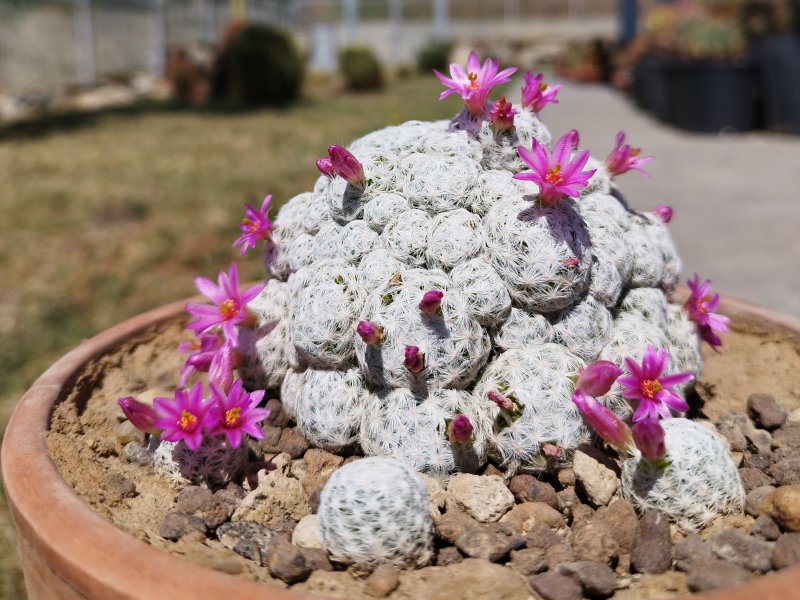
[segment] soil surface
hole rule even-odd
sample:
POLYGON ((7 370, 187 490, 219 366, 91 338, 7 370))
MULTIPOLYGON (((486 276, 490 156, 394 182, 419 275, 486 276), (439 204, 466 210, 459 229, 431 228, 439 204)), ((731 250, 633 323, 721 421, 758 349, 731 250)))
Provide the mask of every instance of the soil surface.
MULTIPOLYGON (((661 573, 630 566, 637 561, 634 538, 613 548, 602 546, 603 530, 625 520, 624 500, 615 500, 607 507, 590 501, 569 468, 538 481, 526 474, 503 478, 514 496, 514 510, 538 515, 533 524, 506 518, 496 523, 480 522, 444 503, 444 489, 434 511, 437 531, 436 557, 432 566, 416 571, 378 570, 371 574, 330 564, 323 550, 302 547, 301 574, 271 562, 278 554, 284 555, 297 523, 316 511, 320 490, 330 473, 347 459, 308 447, 272 398, 272 413, 262 442, 250 446, 252 466, 246 478, 212 494, 195 486, 178 486, 154 472, 152 467, 126 458, 125 445, 144 438, 127 427, 116 400, 129 394, 142 399, 172 395, 183 357, 175 351, 179 343, 190 338, 181 321, 145 333, 87 367, 66 399, 55 407, 46 442, 63 477, 93 509, 121 529, 153 545, 210 568, 283 587, 293 584, 302 589, 344 598, 462 598, 528 598, 536 590, 545 598, 613 597, 618 599, 662 597, 716 587, 713 581, 692 584, 692 569, 673 566, 661 573), (271 513, 255 533, 235 528, 241 498, 270 476, 276 489, 295 489, 284 485, 290 479, 299 480, 302 498, 283 514, 271 513), (472 549, 458 537, 477 528, 469 540, 500 535, 516 540, 498 554, 484 548, 472 549), (606 590, 592 590, 579 574, 596 570, 595 581, 612 572, 615 579, 606 590), (548 545, 530 541, 534 529, 548 545), (270 552, 268 541, 281 552, 270 552), (538 531, 544 524, 553 532, 538 531)), ((746 415, 751 394, 770 394, 787 416, 785 439, 794 439, 800 424, 800 340, 786 334, 735 322, 720 353, 709 351, 693 405, 694 412, 713 423, 733 412, 746 415)), ((774 464, 787 464, 787 451, 768 441, 759 451, 757 436, 732 452, 744 475, 749 504, 752 488, 800 483, 800 459, 790 456, 794 471, 776 474, 774 464), (752 472, 760 467, 762 478, 752 472)), ((698 543, 728 529, 772 548, 779 537, 798 536, 754 509, 748 515, 721 518, 699 534, 698 543)), ((759 569, 713 558, 724 581, 758 576, 759 569)), ((668 555, 677 562, 675 550, 682 541, 687 552, 698 548, 673 526, 668 555)), ((483 475, 503 477, 503 472, 490 463, 483 475)), ((643 516, 637 525, 633 515, 633 530, 646 530, 643 516)), ((800 554, 799 540, 790 539, 792 551, 800 554)), ((734 445, 739 433, 729 435, 720 430, 734 445)), ((756 430, 782 440, 773 427, 771 435, 764 429, 756 430)), ((750 428, 761 426, 755 416, 750 428)))

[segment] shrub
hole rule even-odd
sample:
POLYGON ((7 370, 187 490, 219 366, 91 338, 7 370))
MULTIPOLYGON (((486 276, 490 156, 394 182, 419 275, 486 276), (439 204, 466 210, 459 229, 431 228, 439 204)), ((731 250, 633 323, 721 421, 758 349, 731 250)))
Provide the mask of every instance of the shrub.
POLYGON ((363 46, 350 46, 342 50, 339 56, 339 68, 344 78, 346 87, 352 90, 368 90, 379 89, 383 84, 383 76, 381 64, 371 49, 363 46))
POLYGON ((213 95, 215 99, 242 106, 275 105, 290 102, 298 97, 304 73, 302 58, 290 34, 276 27, 260 24, 234 25, 226 35, 216 62, 213 75, 213 95))
POLYGON ((452 43, 447 41, 435 40, 431 40, 419 49, 416 55, 417 66, 420 72, 429 73, 434 69, 444 72, 448 71, 450 60, 450 56, 452 49, 452 43))

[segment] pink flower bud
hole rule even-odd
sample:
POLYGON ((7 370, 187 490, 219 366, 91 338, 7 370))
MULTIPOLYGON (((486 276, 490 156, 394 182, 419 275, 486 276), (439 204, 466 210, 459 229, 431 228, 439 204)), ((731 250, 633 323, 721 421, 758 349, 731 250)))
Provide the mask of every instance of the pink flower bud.
POLYGON ((667 205, 660 205, 655 207, 651 212, 665 224, 670 222, 673 216, 673 210, 671 206, 667 205))
POLYGON ((615 145, 605 161, 606 167, 612 176, 620 175, 630 170, 635 170, 640 172, 649 177, 649 174, 641 166, 654 158, 650 156, 640 158, 640 148, 633 148, 629 145, 624 143, 625 137, 625 133, 620 130, 615 139, 615 145))
POLYGON ((432 290, 425 292, 422 299, 419 303, 418 308, 423 313, 431 315, 436 314, 441 314, 441 303, 444 293, 438 290, 432 290))
POLYGON ((214 355, 211 362, 209 370, 209 382, 217 386, 227 393, 230 390, 233 383, 233 373, 240 359, 230 342, 226 342, 214 355))
POLYGON ((129 396, 118 399, 118 403, 126 417, 136 428, 144 432, 154 434, 159 432, 158 428, 154 428, 154 423, 159 417, 157 413, 153 407, 137 400, 133 397, 129 396))
POLYGON ((361 320, 357 325, 356 330, 358 334, 366 345, 376 345, 381 342, 383 335, 383 328, 365 320, 361 320))
POLYGON ((624 371, 611 362, 606 360, 600 360, 589 364, 588 366, 580 371, 578 377, 576 384, 576 388, 593 397, 597 397, 605 395, 616 381, 618 377, 624 373, 624 371))
POLYGON ((316 165, 320 172, 324 175, 330 178, 334 177, 335 174, 332 163, 330 158, 326 157, 322 157, 316 161, 316 165))
POLYGON ((553 444, 546 443, 542 445, 542 451, 544 455, 550 458, 558 459, 562 457, 563 453, 563 449, 553 444))
POLYGON ((572 150, 577 150, 580 142, 580 138, 578 130, 573 129, 568 132, 565 136, 568 140, 572 150))
POLYGON ((416 374, 420 373, 425 367, 425 356, 417 346, 410 345, 405 347, 405 356, 404 365, 411 373, 416 374))
POLYGON ((627 452, 631 443, 631 432, 628 426, 608 408, 604 406, 593 397, 579 389, 573 393, 572 400, 579 410, 584 419, 601 438, 618 450, 627 452))
POLYGON ((507 411, 511 411, 513 408, 513 404, 512 400, 501 394, 492 390, 487 393, 489 400, 496 404, 501 410, 507 411))
POLYGON ((514 127, 514 117, 517 112, 513 107, 511 103, 506 101, 505 97, 501 96, 493 105, 490 111, 490 123, 492 128, 495 133, 502 133, 511 131, 514 127))
POLYGON ((467 416, 462 414, 454 415, 453 421, 452 419, 447 426, 447 437, 452 444, 459 444, 461 445, 468 444, 471 440, 474 428, 467 416))
POLYGON ((657 419, 645 419, 634 423, 632 433, 635 444, 646 460, 657 462, 663 460, 666 454, 663 428, 657 419))
POLYGON ((328 149, 330 159, 334 172, 354 186, 365 187, 365 178, 363 166, 355 157, 355 156, 343 147, 336 145, 331 145, 328 149))

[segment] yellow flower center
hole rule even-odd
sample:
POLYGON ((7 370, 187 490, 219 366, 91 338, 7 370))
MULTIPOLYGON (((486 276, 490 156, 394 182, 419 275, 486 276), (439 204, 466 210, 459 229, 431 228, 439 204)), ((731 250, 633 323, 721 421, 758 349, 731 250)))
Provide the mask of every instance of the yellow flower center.
POLYGON ((225 423, 227 427, 232 427, 236 426, 241 419, 240 413, 242 408, 236 407, 225 412, 225 423))
POLYGON ((642 396, 651 400, 655 398, 655 395, 663 389, 663 387, 658 379, 649 379, 641 382, 640 387, 640 392, 642 396))
POLYGON ((197 423, 197 418, 193 414, 186 410, 183 410, 180 418, 177 423, 181 430, 186 431, 193 431, 197 423))
POLYGON ((544 92, 547 89, 548 85, 543 81, 539 83, 538 88, 540 92, 544 92))
POLYGON ((641 150, 640 148, 632 148, 631 151, 631 156, 634 157, 638 156, 640 154, 641 150))
POLYGON ((249 219, 245 218, 242 220, 242 224, 246 226, 250 233, 255 233, 259 231, 260 225, 258 221, 253 221, 249 219))
POLYGON ((560 185, 563 181, 563 177, 560 172, 560 164, 553 167, 548 167, 548 173, 545 177, 545 181, 555 186, 560 185))
POLYGON ((477 80, 478 78, 478 74, 474 72, 470 72, 467 76, 470 82, 469 87, 470 90, 476 90, 479 88, 479 84, 477 80))
POLYGON ((227 299, 219 305, 219 312, 223 317, 225 319, 231 319, 235 316, 238 311, 237 305, 235 301, 231 299, 227 299))

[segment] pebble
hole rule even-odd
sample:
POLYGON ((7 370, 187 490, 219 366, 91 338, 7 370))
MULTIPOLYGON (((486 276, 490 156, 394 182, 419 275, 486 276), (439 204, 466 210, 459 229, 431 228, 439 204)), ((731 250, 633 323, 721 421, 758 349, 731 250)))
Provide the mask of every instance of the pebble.
POLYGON ((290 418, 283 408, 282 402, 278 399, 272 398, 266 402, 265 408, 270 411, 268 416, 264 423, 273 427, 282 428, 287 426, 290 422, 290 418))
POLYGON ((301 547, 301 551, 308 567, 313 571, 333 571, 334 567, 329 559, 326 551, 318 548, 313 548, 301 547))
POLYGON ((565 488, 576 484, 576 477, 573 469, 569 468, 563 468, 558 471, 557 475, 557 479, 560 485, 565 488))
POLYGON ((634 572, 658 574, 667 571, 672 563, 672 541, 669 520, 662 512, 650 510, 638 521, 633 547, 631 553, 631 567, 634 572))
POLYGON ((722 587, 733 586, 747 581, 752 578, 752 574, 744 568, 722 560, 712 558, 693 564, 687 574, 687 587, 694 592, 708 591, 722 587))
POLYGON ((757 517, 763 514, 770 515, 772 511, 772 497, 777 488, 770 486, 762 486, 747 493, 745 501, 745 510, 746 514, 757 517))
POLYGON ((755 451, 757 454, 767 456, 772 453, 772 437, 770 433, 763 429, 753 429, 744 433, 749 443, 749 448, 755 451))
POLYGON ((800 485, 791 485, 778 488, 771 496, 772 513, 771 516, 784 530, 796 532, 800 531, 800 485))
POLYGON ((525 546, 529 548, 537 548, 546 549, 556 544, 564 543, 564 538, 555 531, 543 523, 537 523, 530 528, 525 538, 525 546))
POLYGON ((508 565, 523 576, 527 576, 537 574, 546 571, 549 567, 545 549, 539 548, 524 548, 526 549, 516 550, 511 552, 511 560, 508 565))
POLYGON ((200 515, 209 529, 215 529, 230 519, 238 504, 240 499, 234 492, 227 490, 218 490, 213 495, 210 501, 200 510, 200 515))
POLYGON ((589 502, 595 506, 607 505, 619 486, 620 482, 619 478, 615 472, 596 458, 589 455, 587 451, 575 450, 573 461, 573 470, 578 483, 586 493, 589 502))
POLYGON ((220 526, 216 532, 217 537, 223 546, 251 560, 262 563, 262 556, 268 547, 279 534, 257 523, 249 521, 241 521, 234 523, 226 523, 220 526))
POLYGON ((532 595, 525 578, 504 566, 495 564, 481 559, 465 559, 463 562, 445 567, 425 570, 405 571, 402 576, 402 582, 398 592, 403 598, 417 600, 532 600, 532 595))
POLYGON ((311 572, 301 549, 282 538, 276 537, 263 555, 263 563, 267 568, 272 576, 290 584, 296 583, 307 579, 311 572))
POLYGON ((344 463, 344 458, 338 455, 316 448, 310 448, 303 454, 306 468, 306 476, 310 477, 329 476, 344 463))
POLYGON ((739 531, 730 529, 710 537, 706 542, 717 557, 750 570, 764 573, 772 569, 772 557, 773 543, 751 537, 739 531))
POLYGON ((587 561, 562 563, 557 569, 557 573, 571 577, 580 584, 585 595, 594 598, 607 598, 614 594, 616 587, 616 577, 613 570, 605 564, 587 561))
POLYGON ((764 471, 768 470, 772 462, 772 457, 756 454, 746 453, 740 466, 743 468, 752 468, 764 471))
POLYGON ((786 424, 774 432, 773 442, 777 450, 800 450, 800 422, 793 422, 786 424))
POLYGON ((615 538, 617 533, 603 522, 591 520, 578 526, 573 526, 570 538, 570 545, 577 558, 581 561, 588 561, 610 565, 615 565, 619 556, 619 545, 615 538))
POLYGON ((499 520, 500 522, 509 524, 518 530, 523 534, 527 534, 536 524, 543 524, 555 530, 566 525, 563 515, 548 505, 542 502, 527 502, 515 506, 499 520))
POLYGON ((462 562, 464 560, 463 556, 455 546, 447 546, 439 549, 436 558, 436 566, 445 566, 462 562))
POLYGON ((451 479, 446 491, 446 503, 448 510, 462 510, 481 523, 491 523, 500 520, 514 505, 514 497, 505 484, 501 477, 492 475, 488 476, 479 476, 460 472, 451 479))
POLYGON ((582 596, 582 589, 580 584, 571 577, 552 572, 541 573, 543 574, 532 575, 527 579, 531 587, 543 600, 581 600, 582 596))
POLYGON ((743 452, 747 447, 747 440, 745 436, 745 431, 753 428, 752 424, 744 413, 732 412, 722 416, 714 423, 717 430, 729 443, 731 452, 743 452))
POLYGON ((482 475, 487 476, 497 476, 504 479, 505 472, 492 463, 488 463, 483 471, 482 475))
POLYGON ((770 473, 777 481, 778 485, 787 485, 800 484, 800 456, 794 454, 789 456, 778 458, 770 468, 770 473))
POLYGON ((310 514, 303 517, 297 524, 292 533, 291 542, 299 547, 324 549, 324 547, 319 527, 319 521, 318 516, 314 514, 310 514))
POLYGON ((136 496, 138 492, 135 483, 126 478, 122 475, 118 473, 112 473, 106 480, 106 484, 103 490, 106 501, 112 505, 122 501, 124 498, 128 498, 136 496))
POLYGON ((800 564, 800 533, 796 533, 792 532, 781 535, 774 544, 772 556, 772 565, 775 570, 781 569, 798 564, 800 564))
POLYGON ((581 502, 575 491, 575 487, 568 487, 556 493, 557 494, 558 504, 558 510, 566 516, 571 516, 573 508, 581 504, 581 502))
POLYGON ((458 511, 449 511, 435 521, 436 531, 441 538, 454 545, 467 557, 476 558, 484 558, 493 562, 498 561, 508 555, 511 550, 521 548, 524 544, 524 540, 515 530, 512 526, 506 523, 480 523, 469 516, 458 511))
POLYGON ((620 552, 628 554, 631 552, 635 538, 638 519, 635 508, 632 503, 627 500, 621 499, 612 503, 606 507, 600 507, 597 511, 594 518, 607 524, 615 534, 615 538, 619 546, 620 552))
POLYGON ((596 513, 590 506, 583 504, 579 504, 573 508, 572 515, 572 522, 571 526, 574 528, 578 525, 590 521, 596 513))
POLYGON ((277 469, 273 471, 262 470, 258 473, 258 486, 244 497, 232 516, 233 521, 247 520, 254 521, 266 526, 272 522, 287 519, 298 521, 304 516, 310 513, 311 509, 302 486, 298 480, 284 475, 277 469))
POLYGON ((530 502, 543 502, 557 510, 559 509, 559 504, 555 489, 548 483, 540 480, 530 475, 524 474, 513 476, 509 482, 508 488, 514 496, 517 503, 530 502))
POLYGON ((365 593, 376 598, 383 598, 389 595, 400 585, 399 573, 396 567, 389 565, 380 565, 366 578, 364 589, 365 593))
POLYGON ((686 537, 675 545, 674 550, 674 556, 675 566, 678 570, 685 571, 689 571, 694 564, 707 560, 714 560, 714 555, 710 547, 695 533, 689 533, 686 537))
POLYGON ((144 444, 145 439, 144 437, 144 433, 134 426, 132 422, 125 420, 116 427, 115 434, 117 441, 124 445, 134 442, 140 445, 144 444))
POLYGON ((749 395, 747 402, 747 408, 750 418, 755 422, 757 426, 768 431, 772 431, 780 427, 786 422, 787 416, 787 410, 773 395, 758 393, 749 395))
POLYGON ((194 514, 204 508, 211 499, 213 495, 212 491, 206 487, 194 486, 188 486, 181 491, 177 497, 175 511, 189 515, 194 514))
POLYGON ((548 547, 545 552, 545 555, 548 567, 551 570, 556 569, 559 564, 566 562, 572 562, 578 559, 570 544, 566 541, 548 547))
POLYGON ((746 493, 748 493, 754 489, 766 485, 773 485, 777 482, 771 476, 758 469, 744 467, 739 469, 740 477, 746 493))
POLYGON ((205 537, 206 531, 206 527, 201 518, 184 514, 177 512, 170 512, 165 515, 159 530, 159 535, 164 538, 172 541, 176 541, 193 531, 200 531, 205 537))
POLYGON ((287 428, 285 427, 281 429, 281 434, 277 444, 277 451, 288 453, 292 459, 296 459, 302 457, 308 448, 309 444, 308 440, 304 437, 298 428, 287 428))
POLYGON ((773 519, 765 515, 761 515, 756 519, 751 527, 750 532, 752 534, 768 541, 775 541, 780 537, 781 533, 780 529, 773 519))
POLYGON ((425 484, 432 507, 436 509, 432 514, 435 514, 439 511, 444 509, 446 502, 446 491, 440 482, 436 479, 428 475, 420 473, 416 473, 425 484))
POLYGON ((261 450, 265 454, 271 454, 279 452, 277 445, 281 436, 282 428, 275 426, 266 424, 261 427, 263 438, 257 443, 261 450))

